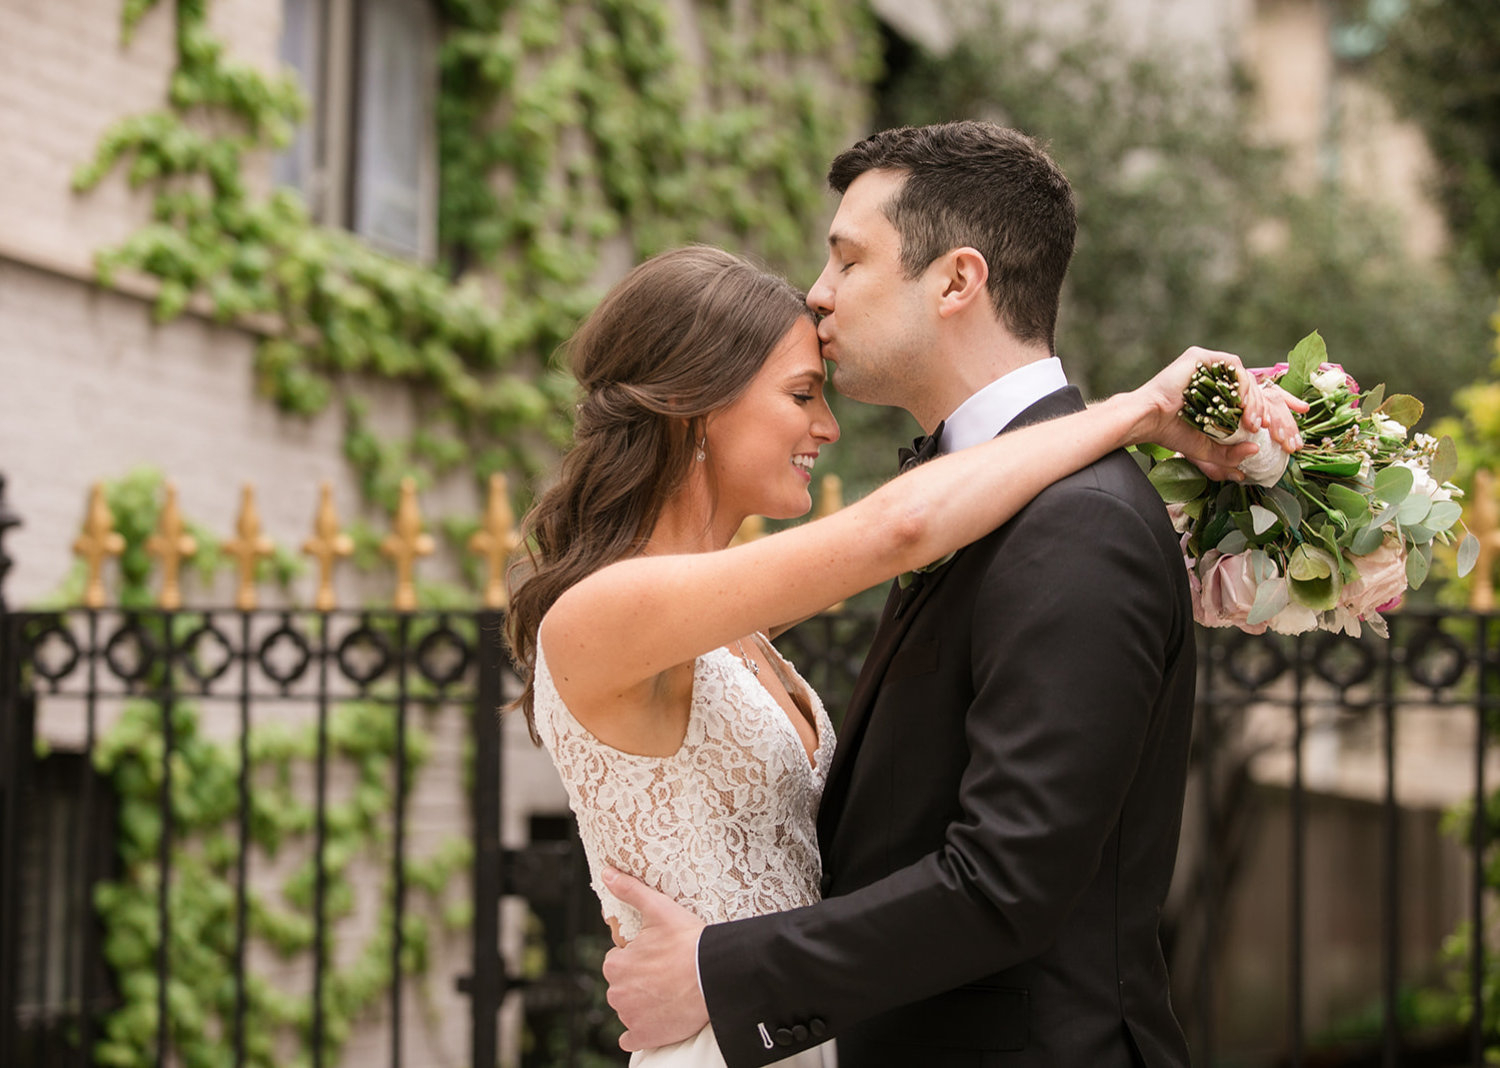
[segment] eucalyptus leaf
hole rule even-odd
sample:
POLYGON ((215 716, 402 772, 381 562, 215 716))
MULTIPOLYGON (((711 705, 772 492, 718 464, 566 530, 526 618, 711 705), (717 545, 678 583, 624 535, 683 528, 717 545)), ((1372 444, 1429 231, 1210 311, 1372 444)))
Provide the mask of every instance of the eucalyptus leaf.
POLYGON ((1478 560, 1480 545, 1477 537, 1471 533, 1466 535, 1460 544, 1458 551, 1458 575, 1463 578, 1473 569, 1478 560))
POLYGON ((1302 524, 1302 505, 1296 496, 1279 486, 1269 489, 1268 495, 1278 508, 1289 529, 1294 530, 1302 524))
POLYGON ((1305 546, 1300 546, 1293 554, 1288 565, 1288 576, 1299 581, 1310 581, 1316 579, 1330 577, 1331 567, 1328 561, 1321 558, 1321 554, 1310 553, 1305 546))
POLYGON ((1414 474, 1410 468, 1393 465, 1379 472, 1374 479, 1374 496, 1388 504, 1400 504, 1410 494, 1414 484, 1414 474))
POLYGON ((1233 529, 1214 547, 1224 555, 1235 555, 1245 550, 1248 546, 1248 540, 1245 534, 1237 529, 1233 529))
POLYGON ((1148 477, 1166 503, 1185 503, 1201 495, 1208 485, 1208 480, 1198 468, 1189 461, 1179 456, 1159 463, 1148 473, 1148 477))
POLYGON ((1386 399, 1378 410, 1380 414, 1394 420, 1409 430, 1419 422, 1424 412, 1424 406, 1417 398, 1403 394, 1396 394, 1386 399))
POLYGON ((1402 529, 1404 534, 1414 543, 1418 545, 1426 545, 1432 542, 1436 532, 1425 524, 1418 523, 1403 525, 1402 529))
POLYGON ((1420 493, 1412 493, 1403 500, 1397 512, 1397 520, 1401 525, 1406 526, 1423 522, 1432 508, 1431 499, 1420 493))
POLYGON ((1377 385, 1371 390, 1365 393, 1360 404, 1360 411, 1365 416, 1372 416, 1384 401, 1385 393, 1385 385, 1382 383, 1377 385))
POLYGON ((1335 557, 1326 550, 1305 544, 1295 550, 1288 562, 1287 574, 1290 599, 1314 611, 1326 611, 1336 606, 1343 587, 1342 572, 1335 557))
POLYGON ((1247 619, 1248 625, 1258 625, 1269 621, 1286 608, 1290 599, 1287 582, 1283 577, 1263 582, 1257 588, 1255 600, 1247 619))
POLYGON ((1379 527, 1393 520, 1399 509, 1399 503, 1387 503, 1371 520, 1370 526, 1379 527))
POLYGON ((1435 502, 1423 523, 1436 531, 1443 531, 1448 529, 1462 517, 1462 507, 1452 500, 1435 502))
POLYGON ((1451 437, 1445 435, 1438 441, 1430 467, 1430 473, 1432 478, 1439 483, 1450 481, 1456 475, 1458 459, 1456 445, 1451 437))
POLYGON ((1369 500, 1362 494, 1341 484, 1333 483, 1328 486, 1326 492, 1328 503, 1345 517, 1349 526, 1354 527, 1363 523, 1370 515, 1369 500))
POLYGON ((1429 571, 1430 563, 1426 556, 1420 551, 1413 551, 1408 554, 1406 565, 1406 573, 1410 587, 1414 590, 1419 589, 1425 580, 1429 571))
POLYGON ((1254 532, 1257 536, 1263 534, 1279 522, 1279 517, 1273 512, 1258 505, 1251 505, 1250 510, 1254 532))
POLYGON ((1375 551, 1385 541, 1385 533, 1378 524, 1371 524, 1362 528, 1355 536, 1350 546, 1350 552, 1357 556, 1363 556, 1375 551))
POLYGON ((1152 469, 1154 462, 1151 457, 1142 452, 1133 449, 1129 452, 1132 458, 1140 468, 1143 473, 1149 475, 1152 469))

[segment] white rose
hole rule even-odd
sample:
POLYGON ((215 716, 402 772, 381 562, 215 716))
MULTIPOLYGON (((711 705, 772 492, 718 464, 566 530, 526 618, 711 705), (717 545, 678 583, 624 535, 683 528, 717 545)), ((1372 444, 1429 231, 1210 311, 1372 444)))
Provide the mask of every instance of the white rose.
POLYGON ((1329 395, 1346 386, 1346 375, 1341 369, 1329 367, 1312 373, 1310 377, 1311 384, 1323 395, 1329 395))
POLYGON ((1416 460, 1398 460, 1394 464, 1411 469, 1414 478, 1413 492, 1421 493, 1435 503, 1450 500, 1452 496, 1451 492, 1435 481, 1424 463, 1416 460))
POLYGON ((1373 422, 1378 433, 1387 436, 1404 438, 1407 432, 1407 428, 1398 422, 1384 415, 1376 414, 1373 418, 1373 422))

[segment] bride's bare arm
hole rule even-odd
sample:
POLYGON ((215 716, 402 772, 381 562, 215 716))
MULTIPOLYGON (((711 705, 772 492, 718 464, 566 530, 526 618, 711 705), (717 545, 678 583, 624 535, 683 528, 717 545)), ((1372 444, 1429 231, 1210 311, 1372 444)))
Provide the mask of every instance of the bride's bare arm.
POLYGON ((1075 414, 1009 433, 993 441, 935 459, 833 515, 724 551, 626 560, 599 571, 563 594, 547 614, 546 654, 555 676, 566 679, 566 691, 587 701, 607 701, 673 667, 745 635, 804 618, 859 591, 934 560, 982 536, 1011 517, 1043 488, 1123 445, 1154 441, 1228 469, 1255 450, 1253 445, 1218 446, 1177 418, 1184 386, 1198 360, 1230 362, 1239 370, 1247 427, 1258 428, 1265 418, 1274 436, 1290 447, 1294 434, 1289 415, 1266 404, 1235 356, 1192 348, 1144 386, 1075 414))

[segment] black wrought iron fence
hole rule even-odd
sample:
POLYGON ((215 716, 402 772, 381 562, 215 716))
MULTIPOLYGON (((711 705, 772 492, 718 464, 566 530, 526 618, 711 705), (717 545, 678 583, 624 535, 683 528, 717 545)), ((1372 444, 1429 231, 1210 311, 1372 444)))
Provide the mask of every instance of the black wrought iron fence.
POLYGON ((1172 934, 1176 980, 1198 1062, 1243 1061, 1256 1044, 1245 1036, 1244 1014, 1273 1022, 1260 1046, 1275 1064, 1481 1065, 1495 1040, 1497 997, 1490 925, 1497 874, 1488 823, 1500 813, 1490 795, 1489 738, 1495 708, 1500 619, 1485 612, 1410 608, 1390 617, 1390 639, 1315 633, 1292 637, 1200 630, 1200 677, 1192 791, 1172 934), (1246 1003, 1243 981, 1235 997, 1236 953, 1252 953, 1269 961, 1276 1012, 1246 1003), (1268 806, 1279 818, 1273 830, 1285 864, 1269 881, 1248 868, 1255 822, 1264 837, 1268 806), (1234 913, 1248 908, 1277 917, 1247 938, 1231 936, 1234 913), (1270 900, 1245 902, 1258 892, 1270 900))
MULTIPOLYGON (((22 1066, 114 1064, 271 1064, 300 1049, 311 1064, 501 1064, 508 1049, 526 1066, 608 1063, 613 1045, 596 975, 602 926, 566 819, 538 819, 529 847, 507 848, 502 837, 503 733, 494 711, 514 686, 498 640, 502 611, 79 608, 52 612, 9 611, 0 606, 0 1064, 22 1066), (468 1031, 446 1058, 425 1056, 411 1029, 429 1001, 456 985, 467 998, 468 1031), (511 997, 522 1003, 529 1036, 502 1043, 501 1006, 511 997), (456 825, 463 841, 435 850, 430 829, 456 825), (459 805, 459 819, 431 820, 432 805, 459 805), (354 1023, 374 1018, 376 1039, 361 1038, 354 1023)), ((1317 634, 1291 638, 1200 630, 1200 706, 1180 873, 1163 923, 1179 1006, 1198 1065, 1482 1065, 1500 1013, 1489 933, 1493 885, 1500 877, 1489 835, 1489 737, 1500 657, 1500 616, 1413 608, 1393 617, 1390 640, 1317 634)), ((779 642, 836 710, 842 708, 875 624, 869 612, 853 611, 811 619, 779 642)), ((0 493, 0 535, 12 518, 0 493)))
MULTIPOLYGON (((573 1065, 621 1060, 597 996, 597 964, 583 948, 608 937, 589 892, 580 849, 567 821, 517 848, 502 835, 505 758, 499 708, 516 688, 500 640, 503 611, 257 609, 242 584, 238 609, 74 608, 61 611, 11 611, 0 599, 0 1065, 33 1068, 80 1065, 271 1065, 291 1057, 318 1066, 368 1060, 391 1065, 502 1064, 502 1005, 521 1001, 506 1046, 529 1049, 522 1064, 573 1065), (420 1040, 410 1031, 428 1015, 456 1033, 420 1040)), ((100 547, 111 540, 97 510, 89 522, 100 547)), ((14 524, 0 487, 0 528, 14 524)))

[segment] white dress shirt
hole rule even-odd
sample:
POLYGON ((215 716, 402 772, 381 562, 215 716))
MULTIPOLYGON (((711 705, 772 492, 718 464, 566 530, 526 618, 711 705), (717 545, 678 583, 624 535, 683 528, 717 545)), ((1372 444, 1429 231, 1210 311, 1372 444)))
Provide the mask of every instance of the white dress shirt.
POLYGON ((1052 356, 1027 364, 986 385, 963 402, 944 422, 944 429, 939 442, 939 452, 945 454, 976 445, 993 438, 1023 411, 1042 398, 1068 385, 1060 360, 1052 356))

